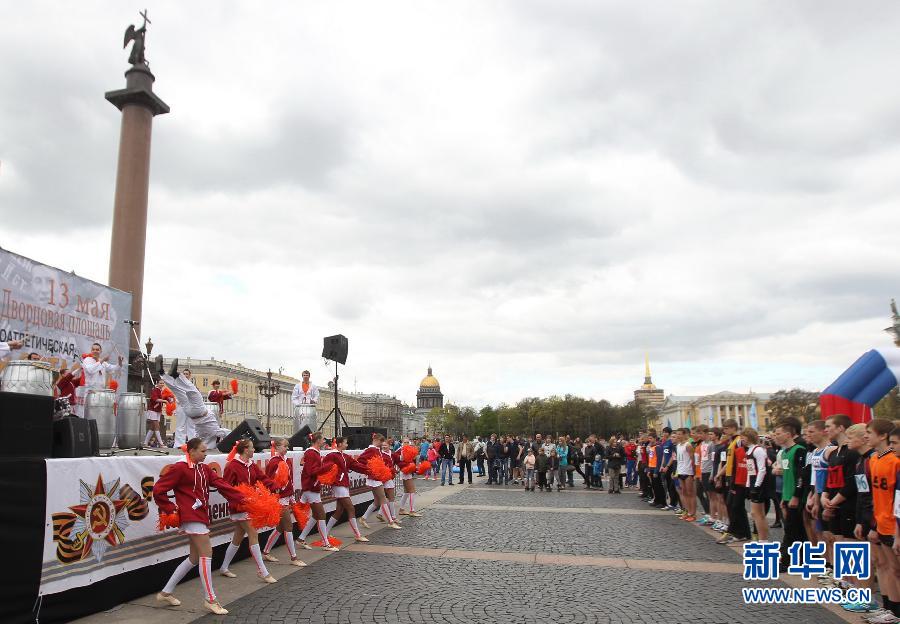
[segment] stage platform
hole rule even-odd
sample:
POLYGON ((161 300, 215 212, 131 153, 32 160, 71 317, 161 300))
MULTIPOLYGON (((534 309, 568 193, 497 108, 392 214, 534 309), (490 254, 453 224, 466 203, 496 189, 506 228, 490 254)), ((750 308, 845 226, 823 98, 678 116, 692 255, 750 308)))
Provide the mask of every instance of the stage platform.
MULTIPOLYGON (((151 496, 153 485, 164 467, 182 458, 182 451, 170 448, 171 455, 142 451, 130 451, 113 456, 63 459, 0 458, 4 504, 0 506, 0 524, 10 565, 1 566, 0 583, 4 589, 0 607, 0 622, 61 622, 106 609, 147 593, 149 588, 161 586, 180 561, 188 554, 187 540, 174 529, 157 531, 158 513, 151 496)), ((210 498, 211 536, 214 548, 214 567, 220 563, 233 528, 226 501, 213 489, 210 498)), ((351 496, 356 506, 366 507, 373 497, 363 475, 351 472, 351 496)), ((296 486, 300 483, 299 449, 288 453, 296 486)), ((205 462, 223 470, 226 454, 210 454, 205 462)), ((335 508, 330 488, 324 487, 322 496, 328 513, 335 508)), ((271 455, 267 452, 255 454, 254 460, 263 468, 271 455)), ((245 542, 237 558, 249 556, 245 542)), ((267 536, 269 528, 259 531, 267 536)))

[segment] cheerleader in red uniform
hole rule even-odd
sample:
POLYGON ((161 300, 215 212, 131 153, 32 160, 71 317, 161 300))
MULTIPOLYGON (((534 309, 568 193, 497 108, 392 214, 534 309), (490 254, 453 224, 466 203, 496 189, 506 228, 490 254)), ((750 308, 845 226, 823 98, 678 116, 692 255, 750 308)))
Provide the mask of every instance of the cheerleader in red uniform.
POLYGON ((399 460, 397 464, 401 472, 401 479, 404 489, 399 506, 399 515, 407 515, 411 517, 421 517, 421 513, 415 511, 414 502, 416 490, 415 483, 413 476, 416 470, 416 459, 419 453, 419 449, 411 445, 409 440, 405 439, 399 454, 399 460), (406 505, 408 501, 410 511, 406 512, 406 505), (404 451, 409 458, 409 462, 404 457, 404 451))
POLYGON ((337 436, 334 440, 335 451, 327 455, 324 460, 327 467, 336 466, 338 471, 336 479, 332 489, 336 502, 336 508, 326 526, 329 532, 345 514, 351 527, 357 542, 368 542, 369 540, 360 533, 355 515, 355 508, 351 499, 349 490, 350 482, 349 473, 352 471, 365 474, 366 468, 353 457, 345 452, 348 445, 346 438, 337 436))
MULTIPOLYGON (((230 517, 235 525, 232 541, 227 548, 220 572, 224 577, 235 578, 236 574, 230 571, 229 567, 246 534, 248 539, 250 552, 256 564, 258 577, 268 584, 278 582, 271 575, 265 566, 259 546, 257 530, 250 523, 248 513, 234 505, 230 517)), ((245 484, 252 486, 259 480, 270 490, 276 489, 274 484, 253 461, 254 448, 250 440, 242 439, 236 443, 230 454, 224 472, 224 479, 234 486, 245 484)))
POLYGON ((291 565, 302 567, 307 565, 297 557, 293 533, 292 505, 294 501, 293 469, 286 459, 288 448, 289 440, 284 437, 273 442, 272 451, 272 457, 266 467, 266 475, 278 486, 278 473, 286 473, 287 481, 283 487, 276 491, 282 508, 280 524, 271 533, 263 551, 264 560, 272 562, 279 561, 270 553, 283 532, 285 539, 285 543, 290 556, 291 565))
POLYGON ((310 437, 312 444, 304 453, 303 458, 301 476, 301 501, 310 505, 312 516, 303 529, 297 541, 300 546, 306 549, 312 549, 306 542, 306 538, 316 524, 322 538, 324 550, 337 552, 339 549, 328 542, 328 532, 326 524, 324 506, 321 501, 321 485, 316 478, 330 467, 324 465, 323 458, 320 451, 324 443, 323 433, 315 431, 310 437))
MULTIPOLYGON (((372 489, 373 501, 359 521, 365 528, 370 528, 366 518, 376 509, 380 509, 380 516, 388 521, 388 528, 397 529, 402 528, 396 521, 386 500, 386 491, 394 486, 392 478, 383 481, 373 478, 367 466, 368 462, 374 458, 379 458, 393 471, 393 460, 388 452, 387 456, 382 452, 381 447, 385 442, 384 436, 376 432, 373 436, 373 443, 369 446, 357 457, 357 461, 366 467, 367 478, 365 484, 372 489)), ((393 490, 390 490, 391 498, 393 498, 393 490)))
POLYGON ((178 606, 182 603, 172 595, 176 586, 193 567, 199 564, 201 581, 205 597, 204 607, 219 616, 229 613, 218 602, 213 588, 211 568, 212 548, 209 536, 209 491, 212 486, 232 505, 240 505, 243 499, 242 494, 205 464, 207 448, 200 438, 193 438, 186 443, 186 457, 173 464, 162 474, 153 487, 153 498, 159 509, 162 525, 164 516, 179 526, 180 532, 187 535, 190 543, 190 554, 177 568, 161 592, 157 593, 157 600, 171 606, 178 606), (175 503, 170 502, 168 491, 174 491, 175 503))

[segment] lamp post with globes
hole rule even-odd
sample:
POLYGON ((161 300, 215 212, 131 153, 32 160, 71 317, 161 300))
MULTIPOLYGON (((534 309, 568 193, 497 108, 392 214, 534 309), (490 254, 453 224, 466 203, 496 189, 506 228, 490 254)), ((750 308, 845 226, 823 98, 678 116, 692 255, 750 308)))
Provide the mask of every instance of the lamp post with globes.
POLYGON ((271 436, 271 398, 275 396, 279 391, 278 383, 272 378, 273 374, 270 368, 267 373, 267 377, 258 384, 258 388, 259 394, 267 399, 267 416, 266 429, 271 436))

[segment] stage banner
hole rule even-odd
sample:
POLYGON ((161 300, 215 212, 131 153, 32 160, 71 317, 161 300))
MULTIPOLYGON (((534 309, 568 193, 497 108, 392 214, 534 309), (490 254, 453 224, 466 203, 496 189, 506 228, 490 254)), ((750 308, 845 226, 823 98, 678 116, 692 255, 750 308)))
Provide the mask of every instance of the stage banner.
MULTIPOLYGON (((29 352, 37 352, 46 359, 54 369, 71 365, 76 358, 89 351, 93 342, 101 343, 104 355, 109 354, 111 363, 115 364, 121 354, 127 363, 130 340, 130 327, 122 321, 130 318, 132 295, 10 252, 0 248, 0 341, 23 340, 26 346, 13 353, 13 358, 24 359, 29 352)), ((120 381, 124 381, 124 372, 119 372, 120 381)), ((0 368, 6 365, 0 361, 0 368)))
MULTIPOLYGON (((158 563, 188 556, 188 540, 175 529, 158 532, 158 509, 152 500, 153 485, 164 468, 178 460, 181 455, 165 456, 131 456, 48 459, 44 541, 40 595, 54 594, 158 563)), ((214 488, 210 497, 210 536, 214 547, 229 541, 233 530, 227 502, 214 488)), ((371 490, 365 484, 365 476, 352 472, 350 494, 355 505, 372 500, 371 490)), ((288 462, 292 465, 294 486, 299 487, 302 450, 288 452, 288 462)), ((210 455, 205 462, 223 474, 226 455, 210 455)), ((322 498, 326 511, 334 511, 335 504, 330 487, 323 487, 322 498)), ((254 454, 254 461, 264 470, 271 454, 266 452, 254 454)), ((346 451, 354 456, 362 451, 346 451)), ((295 492, 299 501, 299 489, 295 492)))

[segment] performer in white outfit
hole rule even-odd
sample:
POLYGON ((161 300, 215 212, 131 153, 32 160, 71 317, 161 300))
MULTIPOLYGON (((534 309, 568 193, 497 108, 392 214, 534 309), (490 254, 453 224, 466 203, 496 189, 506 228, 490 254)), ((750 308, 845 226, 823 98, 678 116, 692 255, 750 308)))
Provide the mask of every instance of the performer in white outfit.
POLYGON ((295 385, 292 392, 291 401, 294 407, 294 432, 296 433, 305 426, 309 426, 311 430, 315 431, 318 427, 316 409, 316 405, 319 399, 319 391, 317 387, 310 382, 310 372, 306 369, 302 374, 302 382, 295 385))
POLYGON ((7 358, 11 353, 14 350, 20 349, 24 344, 24 342, 19 340, 15 340, 7 342, 0 342, 0 360, 7 358))
POLYGON ((178 358, 174 359, 167 374, 163 369, 163 357, 158 355, 156 362, 159 376, 172 391, 175 395, 179 411, 183 411, 185 417, 191 420, 196 430, 196 436, 202 440, 207 447, 216 445, 220 439, 228 435, 231 431, 221 427, 214 412, 211 411, 205 403, 203 396, 193 383, 178 373, 178 358))
POLYGON ((109 354, 101 357, 102 347, 99 343, 92 343, 90 354, 85 357, 82 362, 82 378, 81 383, 76 389, 76 415, 83 417, 85 396, 92 390, 102 390, 106 388, 106 379, 107 373, 113 374, 120 372, 123 361, 121 354, 118 359, 118 365, 109 364, 109 354))
MULTIPOLYGON (((176 403, 175 419, 176 425, 174 435, 174 448, 179 448, 189 440, 197 436, 194 421, 186 416, 184 410, 176 403)), ((189 369, 185 369, 179 373, 189 381, 192 381, 192 374, 189 369)))

